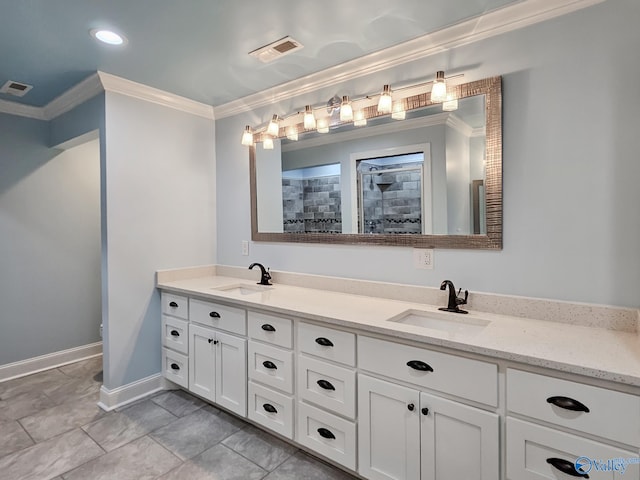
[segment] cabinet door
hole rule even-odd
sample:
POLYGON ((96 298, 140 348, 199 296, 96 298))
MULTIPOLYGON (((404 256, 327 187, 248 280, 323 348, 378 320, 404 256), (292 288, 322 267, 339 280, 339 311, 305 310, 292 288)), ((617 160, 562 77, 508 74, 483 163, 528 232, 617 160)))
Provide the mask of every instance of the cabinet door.
POLYGON ((216 379, 215 383, 216 389, 216 403, 246 418, 247 380, 246 347, 246 340, 230 335, 219 332, 216 332, 217 347, 216 366, 216 379))
POLYGON ((420 429, 419 392, 415 390, 363 375, 358 375, 359 441, 359 473, 370 480, 418 480, 420 476, 420 429))
POLYGON ((493 480, 499 478, 499 415, 424 393, 420 393, 421 435, 421 480, 493 480))
POLYGON ((216 391, 216 346, 215 341, 216 331, 193 324, 189 324, 189 390, 211 401, 215 401, 216 391))

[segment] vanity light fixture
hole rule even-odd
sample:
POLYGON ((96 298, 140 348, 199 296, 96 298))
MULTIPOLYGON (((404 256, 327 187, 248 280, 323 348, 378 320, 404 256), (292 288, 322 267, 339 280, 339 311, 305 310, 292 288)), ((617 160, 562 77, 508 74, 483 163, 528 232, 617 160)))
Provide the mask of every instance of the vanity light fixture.
POLYGON ((245 146, 252 146, 253 144, 253 133, 251 127, 247 125, 244 132, 243 132, 241 144, 245 146))
POLYGON ((321 118, 317 119, 317 132, 320 133, 328 133, 329 131, 329 121, 327 117, 323 117, 325 118, 321 118))
POLYGON ((273 137, 277 137, 279 134, 279 119, 277 114, 274 114, 271 121, 269 123, 267 128, 266 133, 272 136, 273 137))
POLYGON ((269 135, 265 135, 264 134, 262 144, 263 142, 263 149, 268 150, 273 150, 274 148, 273 138, 269 135))
POLYGON ((436 79, 433 83, 431 91, 431 102, 437 103, 442 102, 446 100, 446 84, 444 75, 444 71, 438 71, 436 75, 436 79))
POLYGON ((396 120, 404 120, 406 117, 406 112, 404 108, 403 100, 393 103, 392 114, 391 112, 391 117, 396 120))
POLYGON ((289 126, 286 131, 286 135, 288 139, 294 141, 298 141, 298 130, 296 126, 289 126))
POLYGON ((349 97, 345 95, 342 98, 340 109, 340 122, 348 122, 353 120, 353 111, 352 106, 349 100, 349 97))
POLYGON ((306 105, 305 107, 305 111, 303 119, 303 122, 305 130, 312 130, 316 129, 316 119, 313 112, 311 105, 306 105))
POLYGON ((113 31, 106 29, 95 28, 90 30, 90 35, 97 40, 108 45, 119 46, 125 45, 127 41, 126 37, 113 31))
POLYGON ((384 85, 383 90, 380 96, 378 104, 378 113, 385 114, 391 113, 392 109, 392 100, 390 88, 390 85, 384 85))
POLYGON ((442 110, 445 111, 454 111, 458 109, 458 99, 456 98, 452 95, 447 95, 447 99, 442 103, 442 110))
POLYGON ((354 118, 353 122, 354 126, 358 127, 367 125, 367 119, 363 110, 356 110, 354 114, 354 118))

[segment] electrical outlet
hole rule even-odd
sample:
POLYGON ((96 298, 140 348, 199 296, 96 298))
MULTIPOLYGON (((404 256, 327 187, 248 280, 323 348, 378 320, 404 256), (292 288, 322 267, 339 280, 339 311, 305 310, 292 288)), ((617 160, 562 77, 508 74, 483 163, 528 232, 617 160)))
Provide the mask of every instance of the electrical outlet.
POLYGON ((434 262, 434 249, 427 249, 413 248, 414 268, 419 269, 432 270, 434 262))
POLYGON ((249 254, 249 243, 247 240, 243 240, 241 243, 242 251, 242 255, 244 256, 248 256, 249 254))

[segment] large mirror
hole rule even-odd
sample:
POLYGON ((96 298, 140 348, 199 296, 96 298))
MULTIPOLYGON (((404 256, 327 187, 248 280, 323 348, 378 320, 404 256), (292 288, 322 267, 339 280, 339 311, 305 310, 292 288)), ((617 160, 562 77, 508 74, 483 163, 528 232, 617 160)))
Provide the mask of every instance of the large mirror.
POLYGON ((367 126, 359 127, 334 120, 329 133, 307 132, 296 141, 280 138, 274 140, 274 148, 268 150, 259 145, 250 149, 252 240, 257 241, 398 245, 431 248, 469 248, 502 249, 502 167, 501 76, 454 86, 452 90, 458 100, 457 108, 444 112, 442 104, 432 104, 427 93, 406 97, 406 119, 397 120, 370 110, 367 126))

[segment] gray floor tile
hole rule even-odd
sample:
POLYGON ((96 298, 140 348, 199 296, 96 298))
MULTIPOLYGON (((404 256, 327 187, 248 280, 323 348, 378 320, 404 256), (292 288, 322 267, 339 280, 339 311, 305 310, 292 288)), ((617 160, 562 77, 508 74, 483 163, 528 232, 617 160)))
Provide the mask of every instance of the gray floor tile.
POLYGON ((299 451, 287 460, 267 476, 264 480, 355 480, 355 477, 320 461, 299 451))
POLYGON ((60 404, 90 395, 98 395, 102 383, 97 382, 91 378, 67 378, 67 380, 54 385, 50 385, 43 389, 44 394, 48 396, 55 404, 60 404))
POLYGON ((44 409, 52 407, 56 405, 51 399, 42 393, 32 392, 25 392, 8 398, 7 400, 0 400, 0 420, 16 420, 36 413, 44 409))
POLYGON ((68 378, 61 372, 56 369, 50 370, 0 383, 0 400, 6 400, 14 396, 24 393, 40 392, 48 386, 56 384, 68 378))
POLYGON ((105 450, 110 451, 172 422, 177 418, 166 410, 149 400, 146 400, 83 427, 86 432, 105 450))
POLYGON ((266 470, 270 471, 278 466, 296 452, 297 448, 266 433, 254 427, 247 427, 226 438, 222 443, 258 465, 266 470))
POLYGON ((181 390, 175 390, 166 392, 153 398, 152 401, 156 403, 178 417, 181 417, 190 414, 206 405, 203 401, 181 390))
POLYGON ((239 430, 239 427, 218 416, 203 410, 199 410, 189 415, 181 418, 170 424, 155 431, 151 436, 181 459, 188 459, 204 451, 239 430))
POLYGON ((152 480, 176 467, 181 463, 179 459, 172 455, 151 439, 145 436, 91 461, 86 463, 74 470, 63 475, 64 480, 152 480))
POLYGON ((81 430, 77 429, 20 451, 0 459, 0 470, 3 480, 46 480, 51 479, 101 455, 105 452, 81 430))
POLYGON ((258 466, 231 450, 220 444, 218 444, 186 462, 174 470, 163 476, 159 480, 258 480, 264 477, 267 472, 258 466))
POLYGON ((51 438, 62 433, 84 425, 103 417, 107 414, 97 406, 97 397, 89 396, 47 409, 30 416, 22 418, 20 422, 25 429, 33 438, 37 442, 51 438))
POLYGON ((0 458, 12 453, 30 446, 34 444, 33 441, 20 424, 16 421, 0 421, 0 458))
POLYGON ((61 372, 70 377, 79 378, 92 378, 101 372, 103 367, 103 359, 101 355, 97 357, 63 366, 58 368, 61 372))

